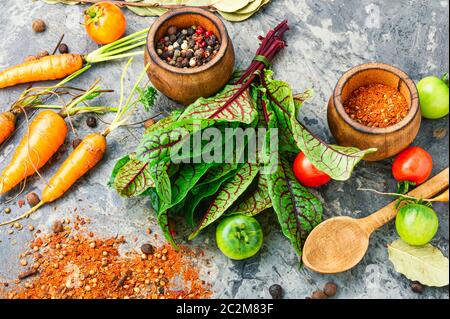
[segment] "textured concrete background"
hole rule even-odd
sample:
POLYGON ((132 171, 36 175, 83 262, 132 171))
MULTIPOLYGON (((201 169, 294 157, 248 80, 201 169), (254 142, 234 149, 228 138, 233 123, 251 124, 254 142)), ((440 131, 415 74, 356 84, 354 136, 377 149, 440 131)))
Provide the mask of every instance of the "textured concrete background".
MULTIPOLYGON (((352 66, 369 61, 375 61, 393 64, 403 69, 416 81, 428 74, 440 74, 448 69, 449 49, 449 29, 448 1, 402 0, 398 1, 338 0, 274 0, 265 10, 246 22, 233 24, 225 22, 235 45, 239 67, 247 67, 258 45, 257 35, 262 34, 285 18, 289 19, 291 30, 286 37, 288 46, 275 61, 276 76, 290 81, 296 92, 313 87, 316 93, 314 100, 303 108, 301 120, 320 136, 332 142, 326 121, 326 103, 339 76, 352 66)), ((286 298, 303 298, 332 279, 340 286, 337 298, 448 298, 448 288, 427 288, 423 295, 411 293, 408 280, 396 273, 387 258, 386 244, 398 238, 392 223, 375 233, 372 237, 368 253, 362 262, 352 270, 338 275, 323 276, 298 267, 298 260, 288 241, 284 238, 272 213, 268 212, 258 217, 264 226, 265 242, 260 254, 250 260, 235 262, 227 259, 218 252, 215 246, 212 226, 191 245, 200 245, 206 249, 206 256, 198 261, 206 280, 214 285, 215 297, 232 298, 269 298, 268 287, 275 282, 283 286, 286 298)), ((134 249, 146 240, 145 227, 151 227, 155 232, 159 232, 147 198, 124 200, 107 188, 106 183, 115 160, 135 147, 143 128, 128 128, 112 133, 106 159, 80 182, 61 200, 45 208, 25 222, 47 230, 54 219, 72 215, 75 207, 81 215, 90 217, 97 232, 106 236, 120 233, 131 239, 137 236, 138 241, 123 249, 134 249)), ((44 49, 51 51, 62 33, 72 52, 87 53, 97 47, 86 36, 81 23, 83 6, 48 5, 39 1, 25 0, 1 0, 0 5, 0 69, 18 63, 26 56, 44 49), (47 22, 48 30, 42 34, 34 34, 31 30, 31 20, 41 18, 47 22)), ((391 159, 376 163, 363 163, 358 166, 351 180, 343 183, 334 182, 317 192, 325 204, 325 216, 349 215, 361 218, 383 206, 390 200, 374 195, 357 191, 358 186, 387 191, 394 191, 394 182, 390 175, 391 159)), ((0 281, 14 279, 20 270, 17 257, 31 237, 30 231, 24 230, 9 236, 4 227, 0 232, 0 281)), ((448 166, 448 133, 440 140, 432 134, 436 128, 448 129, 448 117, 437 121, 424 121, 415 144, 425 147, 435 158, 434 174, 448 166)), ((97 65, 75 83, 86 87, 100 76, 104 88, 119 89, 118 80, 124 61, 97 65)), ((433 241, 448 257, 449 227, 449 214, 447 205, 435 205, 441 220, 440 231, 433 241)), ((0 169, 4 168, 24 131, 23 125, 8 144, 0 148, 0 169)), ((127 12, 129 34, 151 24, 155 18, 142 18, 127 12)), ((0 90, 0 110, 4 111, 25 87, 0 90)), ((131 86, 142 68, 142 58, 137 58, 127 77, 127 87, 131 86)), ((93 130, 85 126, 85 117, 75 119, 74 125, 80 137, 93 130)), ((42 169, 41 174, 48 179, 62 162, 60 158, 42 169)), ((43 187, 42 181, 34 177, 29 180, 26 191, 40 191, 43 187)), ((174 106, 167 98, 161 97, 158 102, 159 109, 165 110, 174 106)), ((70 143, 75 136, 71 133, 61 151, 64 157, 71 148, 70 143)), ((116 103, 118 94, 115 93, 102 99, 104 103, 116 103)), ((27 208, 19 209, 15 203, 7 205, 13 208, 13 216, 27 208)), ((0 212, 7 206, 4 197, 0 199, 0 212)), ((138 114, 136 119, 145 119, 149 114, 138 114)), ((0 213, 0 220, 6 220, 6 215, 0 213)))

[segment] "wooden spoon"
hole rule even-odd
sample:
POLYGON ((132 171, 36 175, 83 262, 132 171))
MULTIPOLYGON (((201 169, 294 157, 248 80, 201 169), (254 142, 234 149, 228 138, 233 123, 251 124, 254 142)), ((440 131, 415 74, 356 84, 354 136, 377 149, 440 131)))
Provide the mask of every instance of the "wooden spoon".
MULTIPOLYGON (((329 274, 343 272, 357 265, 363 258, 368 248, 370 235, 376 230, 384 225, 395 217, 397 213, 395 206, 395 201, 373 214, 365 218, 360 219, 356 219, 348 217, 337 217, 329 219, 320 224, 311 232, 306 241, 303 250, 303 261, 306 267, 312 270, 320 273, 329 274)), ((449 187, 449 167, 425 183, 416 188, 407 195, 420 198, 430 198, 438 194, 449 187)))

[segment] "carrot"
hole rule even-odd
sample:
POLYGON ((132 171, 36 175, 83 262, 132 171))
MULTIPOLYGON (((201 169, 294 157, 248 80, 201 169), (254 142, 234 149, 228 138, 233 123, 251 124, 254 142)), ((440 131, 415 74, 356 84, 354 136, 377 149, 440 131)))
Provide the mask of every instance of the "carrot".
MULTIPOLYGON (((126 103, 122 106, 123 94, 121 94, 120 103, 118 110, 114 119, 109 126, 101 133, 95 133, 88 135, 70 155, 51 179, 44 189, 41 202, 19 217, 9 221, 0 224, 1 226, 13 223, 29 216, 43 205, 54 201, 60 198, 69 190, 71 186, 94 167, 103 157, 105 153, 107 145, 106 136, 114 130, 126 123, 131 114, 130 109, 134 109, 139 101, 139 99, 131 103, 131 99, 143 77, 145 76, 148 64, 134 86, 126 103)), ((122 74, 121 81, 121 92, 123 92, 123 86, 125 74, 132 60, 130 58, 122 74)))
POLYGON ((106 149, 106 140, 105 136, 99 133, 93 133, 84 138, 78 146, 64 162, 56 174, 52 177, 42 194, 42 201, 45 203, 50 203, 64 195, 73 184, 90 170, 102 159, 106 149))
POLYGON ((139 51, 127 52, 133 49, 140 47, 146 44, 146 37, 148 28, 132 34, 107 45, 103 46, 85 56, 78 54, 70 54, 52 55, 17 65, 0 72, 0 89, 22 83, 60 79, 70 75, 82 69, 84 62, 89 65, 96 63, 119 59, 137 55, 143 55, 144 51, 139 51))
POLYGON ((77 105, 91 99, 100 92, 96 82, 93 86, 82 95, 74 98, 72 102, 59 113, 49 110, 45 110, 38 114, 33 120, 30 125, 27 133, 21 141, 16 150, 10 163, 0 175, 0 195, 9 191, 27 177, 32 175, 48 162, 48 161, 56 152, 63 143, 67 134, 68 128, 64 118, 68 115, 73 115, 86 110, 97 110, 97 107, 84 106, 77 108, 77 105))
POLYGON ((15 129, 16 116, 11 112, 9 111, 5 111, 7 112, 0 113, 0 145, 7 139, 11 136, 15 129))
POLYGON ((60 55, 54 55, 46 56, 36 60, 26 62, 12 67, 0 72, 0 88, 3 88, 19 84, 40 81, 61 79, 83 68, 83 59, 81 55, 77 54, 62 54, 60 55))
POLYGON ((29 130, 18 146, 9 165, 4 170, 0 176, 0 194, 6 193, 27 177, 33 174, 45 164, 55 153, 64 142, 68 129, 63 117, 55 112, 49 110, 45 110, 37 115, 30 125, 29 130))

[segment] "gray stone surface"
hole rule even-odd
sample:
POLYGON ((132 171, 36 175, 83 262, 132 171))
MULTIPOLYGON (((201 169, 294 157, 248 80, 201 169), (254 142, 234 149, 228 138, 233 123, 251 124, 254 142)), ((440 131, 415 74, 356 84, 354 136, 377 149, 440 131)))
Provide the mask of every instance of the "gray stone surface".
MULTIPOLYGON (((238 68, 247 66, 258 46, 257 35, 262 34, 285 18, 289 19, 291 30, 286 37, 288 46, 275 61, 276 76, 289 81, 297 92, 312 87, 316 93, 314 100, 303 108, 301 119, 317 134, 327 140, 332 141, 326 122, 326 103, 338 78, 350 67, 364 62, 375 61, 393 64, 403 69, 416 81, 428 74, 440 74, 448 69, 449 47, 449 1, 402 0, 397 1, 341 0, 274 0, 265 10, 246 22, 233 24, 226 23, 236 48, 238 68)), ((260 254, 249 260, 237 262, 226 259, 215 247, 212 227, 191 244, 204 246, 207 255, 198 261, 205 279, 213 284, 216 298, 269 298, 268 287, 275 282, 284 286, 285 298, 304 298, 331 279, 340 286, 337 298, 448 298, 448 288, 427 288, 423 295, 411 293, 408 280, 396 273, 387 258, 386 244, 398 238, 392 223, 375 233, 372 237, 368 253, 360 264, 352 270, 338 275, 323 276, 299 267, 298 260, 288 241, 284 238, 273 215, 269 212, 258 217, 264 226, 265 243, 260 254)), ((137 237, 137 245, 146 240, 145 227, 151 227, 155 232, 159 232, 147 199, 123 200, 108 188, 106 182, 115 160, 135 147, 142 130, 138 127, 121 130, 110 135, 108 151, 105 160, 72 189, 64 198, 45 208, 25 222, 46 230, 55 219, 72 215, 75 207, 81 215, 92 217, 92 228, 106 236, 121 233, 130 239, 137 237)), ((18 63, 26 56, 44 49, 51 51, 62 32, 72 52, 86 53, 97 47, 86 36, 81 23, 83 6, 50 6, 39 1, 23 0, 2 0, 0 4, 0 69, 18 63), (31 20, 42 17, 48 24, 48 30, 42 34, 34 34, 31 30, 31 20)), ((389 199, 358 191, 358 186, 387 191, 395 190, 390 173, 391 159, 381 162, 360 164, 349 181, 342 183, 334 182, 317 192, 325 204, 326 217, 341 215, 362 217, 382 207, 389 199)), ((18 255, 33 236, 25 229, 10 236, 4 227, 0 232, 0 281, 15 279, 19 270, 18 255)), ((425 147, 435 158, 434 174, 448 166, 448 132, 443 139, 434 138, 433 133, 436 128, 448 129, 448 117, 435 121, 424 121, 415 144, 425 147)), ((97 78, 101 78, 103 87, 117 89, 123 62, 99 64, 76 81, 76 85, 86 87, 97 78)), ((436 205, 441 224, 438 234, 433 241, 448 257, 449 227, 449 214, 447 205, 436 205)), ((0 148, 0 169, 4 168, 25 129, 23 124, 10 142, 0 148)), ((4 111, 25 87, 24 86, 0 90, 0 110, 4 111)), ((127 12, 128 32, 137 31, 151 24, 155 18, 142 18, 127 12)), ((143 62, 139 56, 132 66, 126 80, 129 88, 142 68, 143 62)), ((86 117, 80 116, 73 121, 78 137, 92 131, 84 123, 86 117)), ((25 192, 42 190, 44 182, 34 176, 29 180, 25 192)), ((60 158, 40 171, 47 180, 62 162, 60 158)), ((13 216, 27 208, 18 209, 16 201, 5 205, 8 197, 1 197, 0 212, 7 206, 13 209, 13 216)), ((159 109, 166 110, 174 104, 162 96, 158 102, 159 109)), ((118 94, 114 93, 101 99, 105 103, 116 103, 118 94)), ((61 151, 64 157, 75 134, 71 133, 61 151)), ((136 248, 136 244, 131 240, 125 250, 136 248)), ((149 114, 137 114, 136 119, 145 119, 149 114)), ((0 221, 8 217, 0 213, 0 221)), ((112 119, 110 114, 104 120, 112 119)))

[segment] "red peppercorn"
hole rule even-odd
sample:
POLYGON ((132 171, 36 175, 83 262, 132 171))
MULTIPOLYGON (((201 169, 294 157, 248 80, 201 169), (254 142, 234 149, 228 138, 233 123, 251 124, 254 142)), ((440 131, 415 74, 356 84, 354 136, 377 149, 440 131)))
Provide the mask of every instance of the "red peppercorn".
POLYGON ((196 30, 196 34, 200 35, 204 33, 204 29, 202 27, 198 27, 196 30))
POLYGON ((160 38, 159 42, 162 43, 166 42, 165 41, 164 38, 160 38))
POLYGON ((198 44, 204 41, 203 37, 199 37, 197 38, 196 38, 195 42, 196 40, 196 44, 198 44))
POLYGON ((206 47, 206 43, 204 40, 201 44, 201 47, 206 47))
POLYGON ((213 32, 211 31, 206 31, 205 33, 205 37, 208 38, 212 35, 213 35, 213 32))

